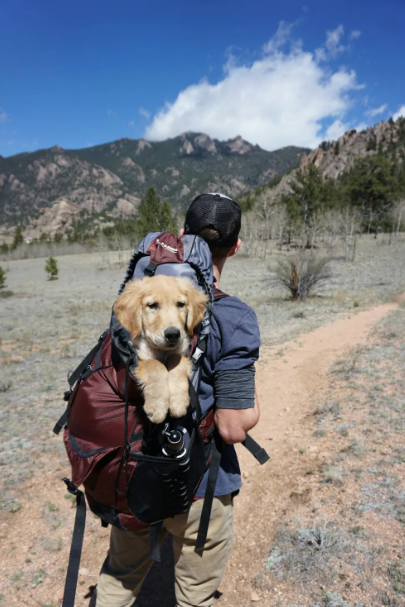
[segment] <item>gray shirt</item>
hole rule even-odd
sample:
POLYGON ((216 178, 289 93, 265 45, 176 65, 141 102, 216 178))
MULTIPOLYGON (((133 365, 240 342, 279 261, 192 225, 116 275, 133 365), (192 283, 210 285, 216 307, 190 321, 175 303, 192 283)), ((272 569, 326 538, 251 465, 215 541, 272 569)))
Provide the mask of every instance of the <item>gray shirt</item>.
MULTIPOLYGON (((214 406, 218 408, 243 409, 254 407, 254 369, 253 365, 259 356, 260 334, 257 319, 255 313, 251 308, 236 297, 230 296, 214 302, 214 306, 211 321, 211 331, 208 338, 207 349, 203 364, 199 398, 203 413, 214 406)), ((239 465, 234 446, 224 444, 220 468, 215 490, 215 496, 226 495, 239 490, 241 486, 241 478, 239 465)), ((208 475, 207 471, 196 493, 197 498, 203 497, 205 493, 208 475)))

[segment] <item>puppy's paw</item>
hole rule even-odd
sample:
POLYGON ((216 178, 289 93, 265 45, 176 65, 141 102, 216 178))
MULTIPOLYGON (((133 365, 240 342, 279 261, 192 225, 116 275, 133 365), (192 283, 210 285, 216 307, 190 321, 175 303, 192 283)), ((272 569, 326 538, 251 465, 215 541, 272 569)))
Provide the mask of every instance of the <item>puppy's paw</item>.
POLYGON ((146 414, 150 421, 157 424, 163 422, 167 416, 169 409, 169 399, 162 399, 154 400, 145 399, 144 407, 143 407, 146 414))
POLYGON ((182 417, 186 414, 189 404, 188 390, 184 392, 177 391, 171 394, 170 398, 170 402, 169 409, 172 416, 176 418, 182 417))

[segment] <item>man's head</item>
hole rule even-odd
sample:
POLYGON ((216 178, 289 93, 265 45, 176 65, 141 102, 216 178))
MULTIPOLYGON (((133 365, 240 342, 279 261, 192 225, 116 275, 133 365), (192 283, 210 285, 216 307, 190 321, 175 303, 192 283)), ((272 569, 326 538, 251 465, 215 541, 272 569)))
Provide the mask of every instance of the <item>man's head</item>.
POLYGON ((197 196, 193 201, 188 209, 186 214, 184 230, 185 234, 196 234, 203 238, 208 244, 212 252, 213 258, 224 259, 236 253, 240 245, 240 241, 238 237, 241 226, 241 210, 238 204, 230 198, 222 194, 216 193, 210 193, 197 196))

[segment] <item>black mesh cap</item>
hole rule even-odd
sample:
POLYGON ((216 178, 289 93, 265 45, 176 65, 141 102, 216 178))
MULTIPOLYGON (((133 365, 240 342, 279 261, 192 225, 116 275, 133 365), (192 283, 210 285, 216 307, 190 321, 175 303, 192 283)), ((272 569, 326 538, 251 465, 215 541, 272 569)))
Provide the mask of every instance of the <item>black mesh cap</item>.
POLYGON ((220 238, 210 242, 206 237, 205 239, 209 244, 221 247, 231 247, 236 243, 241 226, 241 210, 238 204, 230 198, 222 194, 216 193, 208 193, 197 196, 192 202, 186 213, 185 224, 185 233, 199 235, 204 228, 210 228, 215 229, 218 233, 220 238))

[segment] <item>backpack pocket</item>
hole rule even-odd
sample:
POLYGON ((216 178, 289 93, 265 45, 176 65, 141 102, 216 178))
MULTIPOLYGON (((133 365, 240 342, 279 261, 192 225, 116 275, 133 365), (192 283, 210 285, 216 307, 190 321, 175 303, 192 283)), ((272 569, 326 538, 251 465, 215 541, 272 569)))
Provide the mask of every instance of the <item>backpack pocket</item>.
POLYGON ((77 487, 83 484, 89 477, 99 462, 104 459, 103 465, 107 464, 108 460, 115 460, 122 448, 116 446, 102 447, 98 448, 84 440, 75 438, 66 428, 64 435, 64 442, 67 453, 72 469, 72 481, 77 487))
POLYGON ((207 468, 208 454, 198 430, 193 430, 188 452, 178 461, 174 458, 150 456, 140 453, 130 453, 130 459, 135 460, 136 464, 129 485, 127 500, 129 509, 142 523, 151 524, 188 511, 195 492, 207 468))

